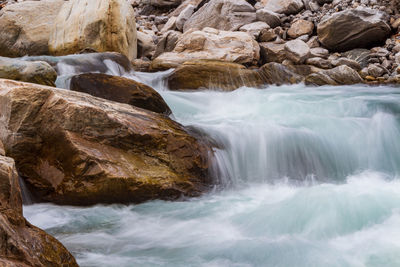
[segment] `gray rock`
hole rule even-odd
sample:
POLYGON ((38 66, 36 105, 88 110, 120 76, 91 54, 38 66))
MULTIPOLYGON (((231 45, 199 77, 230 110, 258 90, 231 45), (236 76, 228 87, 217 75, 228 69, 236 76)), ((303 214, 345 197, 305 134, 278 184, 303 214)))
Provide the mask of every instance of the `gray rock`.
POLYGON ((311 48, 315 48, 320 47, 319 40, 318 42, 318 38, 317 36, 313 36, 307 41, 307 45, 311 48))
POLYGON ((261 2, 265 8, 274 12, 288 15, 292 14, 296 14, 304 8, 304 5, 302 0, 261 0, 261 2))
POLYGON ((329 55, 329 51, 326 49, 321 47, 317 47, 315 48, 311 48, 310 51, 310 56, 313 57, 327 58, 329 55))
POLYGON ((162 37, 161 39, 157 44, 155 52, 153 56, 153 59, 165 52, 172 52, 175 47, 177 43, 179 38, 182 34, 181 32, 171 30, 171 31, 166 32, 162 37))
POLYGON ((343 53, 343 56, 356 61, 359 63, 361 68, 364 68, 368 66, 368 62, 371 57, 371 53, 370 50, 366 49, 354 49, 343 53))
POLYGON ((357 70, 361 70, 361 68, 360 64, 356 61, 348 58, 341 57, 339 58, 331 61, 331 62, 334 66, 338 66, 345 65, 352 68, 353 69, 357 70))
POLYGON ((184 26, 184 25, 189 18, 193 15, 195 8, 195 6, 193 5, 188 5, 179 15, 177 18, 176 23, 176 28, 180 31, 182 31, 184 26))
POLYGON ((228 31, 236 31, 242 26, 256 21, 256 15, 254 7, 245 1, 243 0, 214 0, 207 3, 191 16, 189 20, 187 20, 183 28, 184 33, 190 29, 197 29, 201 30, 207 27, 228 31))
POLYGON ((306 77, 305 82, 308 85, 350 85, 359 83, 363 83, 363 80, 357 72, 348 66, 343 65, 333 69, 327 70, 312 74, 306 77))
POLYGON ((346 51, 355 48, 362 48, 369 47, 384 42, 389 35, 390 35, 391 29, 387 22, 388 17, 386 13, 368 8, 358 8, 335 13, 319 23, 317 31, 320 42, 331 51, 346 51))
POLYGON ((382 47, 375 47, 371 49, 372 55, 372 56, 379 57, 386 57, 391 53, 388 50, 382 47))
POLYGON ((314 57, 307 59, 305 62, 306 64, 311 65, 324 69, 328 69, 332 68, 332 65, 330 61, 329 60, 318 57, 314 57))
POLYGON ((367 69, 369 75, 376 78, 379 77, 380 77, 386 73, 385 69, 376 64, 370 64, 367 69))
POLYGON ((262 21, 266 23, 272 28, 273 28, 277 27, 281 25, 281 21, 278 14, 267 9, 264 8, 262 9, 257 10, 256 15, 256 16, 257 21, 262 21))
POLYGON ((298 39, 287 42, 284 46, 285 50, 287 53, 287 58, 294 62, 295 63, 302 63, 309 57, 310 51, 308 45, 304 42, 298 39))
POLYGON ((152 34, 141 32, 142 31, 137 31, 137 50, 138 56, 139 58, 144 57, 146 57, 151 58, 153 55, 156 48, 153 38, 155 35, 153 32, 152 34))
POLYGON ((277 62, 281 63, 282 61, 286 59, 285 43, 277 43, 267 42, 265 43, 259 43, 260 47, 260 55, 263 63, 273 62, 277 62))
POLYGON ((239 28, 240 31, 246 32, 252 36, 257 40, 263 30, 265 31, 270 29, 270 27, 267 23, 259 21, 258 22, 254 22, 249 24, 247 24, 239 28))
POLYGON ((13 58, 0 57, 0 78, 8 79, 27 82, 34 83, 51 86, 55 86, 55 81, 57 77, 57 73, 48 63, 41 61, 32 62, 19 59, 13 58))
POLYGON ((177 17, 173 16, 171 17, 170 17, 166 24, 165 24, 161 30, 161 33, 164 33, 171 30, 175 30, 176 29, 176 25, 177 17))

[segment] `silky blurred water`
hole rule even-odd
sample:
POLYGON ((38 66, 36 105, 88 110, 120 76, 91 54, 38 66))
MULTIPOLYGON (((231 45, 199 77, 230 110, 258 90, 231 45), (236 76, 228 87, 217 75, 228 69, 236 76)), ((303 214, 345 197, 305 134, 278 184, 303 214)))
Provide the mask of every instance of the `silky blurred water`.
POLYGON ((205 133, 216 143, 213 174, 216 178, 216 190, 199 198, 178 202, 154 201, 138 205, 122 206, 99 206, 83 208, 38 204, 24 207, 24 214, 30 222, 44 229, 59 239, 76 257, 81 266, 305 266, 400 266, 400 123, 400 90, 395 88, 354 86, 309 88, 302 85, 260 89, 243 88, 229 93, 210 91, 186 92, 173 92, 165 90, 161 78, 148 74, 133 77, 157 88, 173 111, 174 118, 185 126, 191 126, 205 133))

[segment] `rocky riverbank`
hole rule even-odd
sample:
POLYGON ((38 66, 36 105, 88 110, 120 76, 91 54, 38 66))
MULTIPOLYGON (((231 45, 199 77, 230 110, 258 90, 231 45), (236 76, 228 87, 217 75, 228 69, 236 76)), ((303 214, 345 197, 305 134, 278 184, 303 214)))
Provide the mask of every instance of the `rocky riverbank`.
MULTIPOLYGON (((303 77, 294 81, 317 85, 330 84, 351 84, 355 82, 400 84, 399 68, 400 60, 400 37, 398 32, 400 23, 399 5, 396 1, 358 0, 335 1, 327 0, 263 0, 259 1, 231 0, 189 0, 103 1, 93 17, 93 10, 81 8, 85 6, 93 6, 90 1, 78 0, 69 1, 55 0, 43 0, 41 1, 24 1, 12 4, 17 1, 3 1, 0 19, 0 26, 5 30, 0 33, 0 56, 12 57, 28 55, 64 55, 82 52, 94 52, 115 51, 124 55, 133 62, 136 69, 143 71, 155 71, 179 67, 186 62, 194 60, 207 60, 237 63, 251 69, 260 68, 268 63, 279 63, 286 73, 288 68, 294 74, 303 77), (339 80, 322 78, 327 73, 336 73, 340 76, 349 77, 339 80), (354 70, 360 77, 354 79, 354 70), (350 68, 336 68, 343 65, 350 68)), ((199 69, 192 67, 188 76, 194 75, 204 67, 196 63, 199 69)), ((208 76, 197 78, 201 87, 206 87, 201 79, 209 80, 214 78, 208 76)), ((219 83, 223 88, 237 88, 231 85, 219 83)), ((275 80, 266 80, 265 84, 275 83, 275 80)), ((180 88, 175 82, 173 88, 180 88)), ((182 84, 182 89, 186 89, 187 85, 182 84)))
POLYGON ((214 149, 199 133, 183 126, 173 120, 172 112, 159 93, 148 85, 119 76, 134 70, 149 72, 173 69, 164 80, 170 90, 194 90, 204 88, 229 91, 245 86, 263 88, 270 84, 278 85, 304 83, 311 86, 360 84, 400 84, 400 4, 394 0, 114 0, 57 0, 23 1, 8 0, 0 2, 0 132, 1 221, 0 264, 10 266, 76 266, 75 260, 58 241, 31 225, 23 219, 18 177, 24 180, 37 201, 68 205, 91 205, 101 203, 136 203, 156 199, 174 200, 183 197, 197 196, 209 190, 215 182, 209 174, 214 149), (63 83, 68 90, 54 88, 62 75, 63 83), (111 65, 117 67, 113 73, 107 73, 111 65))

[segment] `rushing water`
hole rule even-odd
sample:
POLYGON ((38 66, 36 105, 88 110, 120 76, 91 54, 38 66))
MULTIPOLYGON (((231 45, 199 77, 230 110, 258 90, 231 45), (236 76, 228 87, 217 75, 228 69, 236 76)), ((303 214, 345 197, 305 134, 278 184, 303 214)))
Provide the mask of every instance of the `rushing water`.
POLYGON ((210 91, 188 92, 173 92, 164 90, 160 77, 148 74, 136 74, 130 77, 152 85, 159 90, 173 111, 175 119, 185 125, 195 127, 207 133, 219 146, 215 151, 214 173, 218 178, 219 185, 215 191, 196 199, 180 202, 154 201, 138 205, 124 206, 116 205, 81 208, 39 204, 24 207, 24 213, 30 222, 44 229, 58 238, 76 257, 81 266, 315 266, 400 266, 400 98, 400 90, 386 87, 371 88, 359 86, 308 88, 302 85, 294 86, 272 87, 262 90, 244 88, 228 93, 210 91))

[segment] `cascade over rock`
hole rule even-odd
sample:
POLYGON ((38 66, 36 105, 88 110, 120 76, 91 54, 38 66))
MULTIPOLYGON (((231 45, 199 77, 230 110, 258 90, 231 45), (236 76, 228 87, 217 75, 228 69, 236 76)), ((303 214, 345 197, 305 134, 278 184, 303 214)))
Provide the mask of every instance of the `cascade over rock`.
POLYGON ((208 177, 208 157, 211 152, 208 147, 189 134, 182 126, 163 115, 115 102, 109 101, 78 92, 7 80, 0 80, 0 125, 4 130, 0 136, 8 154, 14 158, 19 172, 39 200, 61 204, 76 205, 90 205, 98 203, 132 203, 155 199, 175 199, 182 196, 196 196, 208 189, 211 181, 208 177))
POLYGON ((187 90, 203 88, 204 89, 221 89, 225 91, 231 91, 243 86, 254 87, 259 87, 265 83, 261 78, 261 77, 256 71, 247 69, 242 65, 235 63, 210 60, 192 60, 184 63, 175 70, 167 79, 169 89, 174 90, 187 90))
POLYGON ((49 48, 52 55, 64 55, 76 53, 86 49, 91 49, 100 52, 112 51, 121 53, 131 60, 137 57, 137 42, 135 16, 133 9, 125 0, 70 0, 64 4, 54 24, 49 41, 49 48))

